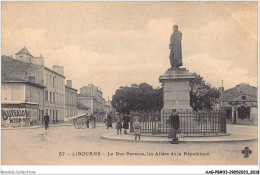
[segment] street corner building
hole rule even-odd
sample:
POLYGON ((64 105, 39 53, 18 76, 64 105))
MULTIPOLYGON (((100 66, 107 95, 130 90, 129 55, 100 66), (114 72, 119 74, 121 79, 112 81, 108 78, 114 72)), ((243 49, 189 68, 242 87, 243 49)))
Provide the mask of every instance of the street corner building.
POLYGON ((17 52, 15 57, 2 55, 1 58, 1 70, 2 68, 1 77, 1 89, 2 87, 1 96, 1 103, 2 107, 1 114, 2 127, 17 126, 26 126, 39 125, 43 123, 43 116, 47 113, 50 117, 50 122, 54 124, 64 122, 65 110, 65 83, 64 68, 63 66, 55 65, 51 69, 44 66, 44 59, 42 56, 34 57, 25 47, 18 52, 17 52))
POLYGON ((258 123, 258 116, 257 112, 258 110, 257 93, 257 88, 245 83, 242 83, 230 89, 223 91, 223 88, 220 95, 220 108, 224 109, 226 112, 226 117, 228 122, 235 124, 257 125, 258 123))

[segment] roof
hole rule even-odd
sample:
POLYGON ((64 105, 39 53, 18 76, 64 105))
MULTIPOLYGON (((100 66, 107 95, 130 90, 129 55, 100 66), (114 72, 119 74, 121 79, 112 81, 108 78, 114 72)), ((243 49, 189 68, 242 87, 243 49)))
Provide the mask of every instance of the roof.
POLYGON ((36 105, 40 105, 37 103, 28 102, 20 101, 1 101, 1 104, 25 104, 36 105))
POLYGON ((44 66, 44 69, 53 73, 63 78, 66 78, 64 75, 60 74, 57 72, 49 68, 44 66))
POLYGON ((249 85, 249 84, 242 83, 238 85, 221 93, 220 98, 221 100, 230 99, 236 97, 245 95, 250 96, 256 98, 257 98, 257 88, 249 85))
POLYGON ((29 63, 17 60, 12 58, 8 56, 2 55, 1 58, 1 80, 2 82, 17 81, 29 81, 29 79, 31 76, 35 76, 35 83, 42 84, 43 86, 43 77, 36 76, 37 72, 39 72, 43 71, 43 67, 42 66, 29 63))
POLYGON ((83 94, 79 94, 81 93, 77 94, 77 98, 87 100, 97 100, 97 98, 93 96, 87 96, 83 94))
POLYGON ((70 89, 75 91, 79 91, 78 90, 72 87, 70 87, 66 85, 65 84, 65 88, 70 89))
POLYGON ((80 102, 78 100, 77 105, 78 109, 81 109, 86 110, 91 109, 80 102))
POLYGON ((26 54, 33 57, 30 52, 25 48, 27 47, 22 48, 19 52, 18 52, 14 55, 22 54, 26 54))

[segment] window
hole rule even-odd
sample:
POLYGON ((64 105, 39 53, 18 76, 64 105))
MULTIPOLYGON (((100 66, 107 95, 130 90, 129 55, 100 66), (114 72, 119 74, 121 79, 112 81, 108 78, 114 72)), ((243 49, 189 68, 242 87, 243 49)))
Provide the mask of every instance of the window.
POLYGON ((55 99, 56 93, 53 93, 53 102, 55 102, 55 99))
POLYGON ((55 87, 55 77, 53 77, 53 87, 55 87))
POLYGON ((31 90, 28 90, 27 93, 27 99, 28 97, 27 101, 31 100, 32 96, 31 90))
POLYGON ((50 102, 52 102, 52 93, 50 91, 50 102))
POLYGON ((12 89, 12 100, 14 101, 18 100, 18 89, 12 89))
POLYGON ((48 85, 48 73, 47 75, 46 73, 45 78, 46 85, 48 85))
POLYGON ((48 91, 45 91, 45 101, 48 101, 48 91))
POLYGON ((49 75, 49 85, 53 84, 51 83, 52 79, 52 77, 53 76, 49 75))
POLYGON ((29 99, 31 99, 33 97, 31 88, 28 92, 29 99))
POLYGON ((30 82, 35 82, 35 76, 30 76, 28 77, 30 82))
POLYGON ((38 121, 40 121, 41 115, 41 110, 38 110, 38 121))

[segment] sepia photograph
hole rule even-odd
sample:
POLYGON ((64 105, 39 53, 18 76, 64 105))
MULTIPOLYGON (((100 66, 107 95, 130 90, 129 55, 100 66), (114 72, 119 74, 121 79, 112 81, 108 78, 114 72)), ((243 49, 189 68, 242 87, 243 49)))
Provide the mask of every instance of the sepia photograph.
MULTIPOLYGON (((85 1, 1 1, 1 166, 35 165, 74 165, 120 165, 165 165, 208 166, 204 174, 259 174, 259 169, 238 169, 242 165, 258 166, 258 11, 258 1, 85 1), (236 169, 220 172, 212 165, 237 165, 236 169)), ((21 169, 11 170, 5 167, 0 174, 37 174, 37 172, 21 169)), ((189 171, 184 166, 183 172, 189 171)))

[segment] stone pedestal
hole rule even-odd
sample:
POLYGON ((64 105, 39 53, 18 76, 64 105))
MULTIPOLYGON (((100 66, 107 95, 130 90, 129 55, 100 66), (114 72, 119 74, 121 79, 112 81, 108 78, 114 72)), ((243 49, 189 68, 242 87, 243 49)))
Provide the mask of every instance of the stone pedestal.
POLYGON ((189 82, 190 80, 196 78, 185 68, 172 68, 167 70, 164 74, 159 77, 159 81, 163 84, 163 89, 164 97, 163 102, 164 100, 164 106, 162 110, 164 112, 172 112, 173 109, 177 111, 178 112, 188 111, 192 111, 192 109, 190 105, 190 87, 189 82))

